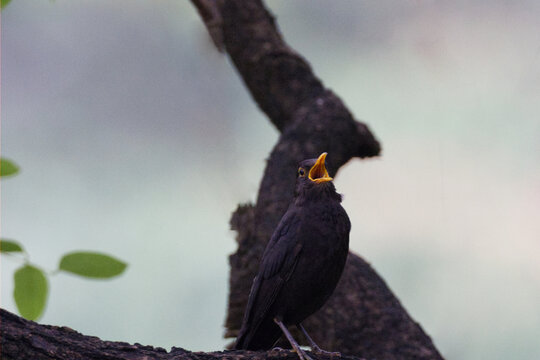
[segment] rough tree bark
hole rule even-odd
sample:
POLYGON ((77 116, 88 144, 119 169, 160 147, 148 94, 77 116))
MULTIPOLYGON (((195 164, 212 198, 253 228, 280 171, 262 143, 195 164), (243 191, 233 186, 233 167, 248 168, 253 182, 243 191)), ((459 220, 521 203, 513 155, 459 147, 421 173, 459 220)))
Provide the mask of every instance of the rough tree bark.
MULTIPOLYGON (((103 341, 96 337, 83 335, 67 327, 61 327, 38 324, 24 319, 0 308, 0 318, 1 360, 129 360, 260 360, 264 359, 273 360, 298 360, 296 354, 287 350, 276 350, 267 352, 229 351, 205 352, 191 352, 181 348, 173 348, 168 352, 163 348, 118 342, 103 341)), ((317 360, 331 360, 330 356, 318 356, 317 360)), ((362 360, 354 357, 342 357, 346 360, 362 360)))
MULTIPOLYGON (((234 337, 238 332, 252 279, 257 269, 259 259, 266 243, 293 195, 294 177, 298 160, 316 156, 324 151, 328 151, 328 167, 331 174, 335 174, 341 166, 354 157, 364 158, 379 155, 380 145, 366 125, 356 121, 338 97, 325 87, 313 73, 308 63, 285 43, 277 30, 274 19, 259 0, 191 0, 197 7, 215 44, 219 49, 228 53, 257 104, 281 133, 280 137, 270 156, 261 184, 256 204, 239 206, 231 218, 231 226, 237 231, 238 251, 230 257, 231 268, 229 308, 226 324, 226 337, 234 337)), ((412 319, 376 272, 359 256, 350 253, 343 277, 335 293, 323 309, 306 321, 305 326, 323 348, 370 359, 442 359, 430 339, 412 319)), ((160 348, 116 342, 103 341, 95 337, 84 336, 69 328, 41 325, 23 319, 4 310, 0 310, 1 359, 199 359, 203 360, 234 359, 297 359, 295 354, 286 350, 274 350, 267 352, 230 351, 205 353, 195 353, 174 347, 169 353, 160 348)), ((327 357, 311 355, 318 360, 327 357)))

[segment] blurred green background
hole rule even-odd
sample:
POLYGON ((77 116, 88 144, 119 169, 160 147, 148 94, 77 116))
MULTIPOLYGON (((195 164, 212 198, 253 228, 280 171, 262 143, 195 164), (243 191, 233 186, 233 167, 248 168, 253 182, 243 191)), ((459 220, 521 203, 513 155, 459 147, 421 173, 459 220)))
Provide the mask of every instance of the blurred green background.
MULTIPOLYGON (((42 323, 69 326, 87 335, 165 347, 178 346, 193 350, 220 350, 227 341, 222 339, 227 293, 228 270, 227 255, 235 250, 234 234, 228 228, 229 215, 238 202, 254 201, 266 159, 278 135, 251 99, 227 58, 215 52, 194 8, 185 0, 52 1, 14 0, 2 12, 2 155, 16 161, 23 168, 16 178, 2 180, 2 236, 22 241, 36 264, 54 270, 62 253, 86 248, 116 255, 130 264, 124 276, 110 281, 84 281, 63 273, 51 279, 51 295, 42 323)), ((383 144, 382 158, 351 162, 337 175, 336 184, 353 224, 350 248, 370 261, 448 359, 531 359, 540 357, 540 30, 540 1, 475 1, 280 1, 268 2, 288 43, 309 60, 318 76, 344 100, 356 117, 367 122, 383 144)), ((2 258, 2 307, 14 312, 12 275, 19 263, 2 258)))

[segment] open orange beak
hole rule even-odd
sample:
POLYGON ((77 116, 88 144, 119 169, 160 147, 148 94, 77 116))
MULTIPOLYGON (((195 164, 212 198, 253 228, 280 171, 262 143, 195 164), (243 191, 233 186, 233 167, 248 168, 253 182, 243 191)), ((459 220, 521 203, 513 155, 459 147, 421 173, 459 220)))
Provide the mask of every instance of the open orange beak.
POLYGON ((329 175, 325 166, 325 159, 328 153, 324 152, 318 158, 315 164, 311 168, 308 175, 310 180, 317 183, 322 183, 334 180, 329 175))

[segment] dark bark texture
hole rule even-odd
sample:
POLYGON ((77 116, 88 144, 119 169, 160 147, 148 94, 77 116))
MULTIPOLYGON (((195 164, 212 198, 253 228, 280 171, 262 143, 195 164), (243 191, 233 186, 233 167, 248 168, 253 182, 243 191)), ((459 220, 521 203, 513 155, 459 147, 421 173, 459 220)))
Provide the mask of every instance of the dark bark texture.
MULTIPOLYGON (((67 327, 61 327, 38 324, 24 319, 5 310, 0 309, 1 360, 8 360, 264 360, 298 360, 297 354, 288 350, 277 350, 266 352, 234 351, 204 352, 192 352, 179 348, 173 348, 168 352, 163 348, 120 342, 103 341, 96 337, 83 335, 67 327)), ((329 356, 311 356, 316 360, 332 360, 329 356)), ((354 357, 342 357, 347 360, 362 360, 354 357)))
MULTIPOLYGON (((228 54, 257 104, 281 133, 279 140, 270 154, 260 187, 256 204, 240 205, 232 216, 231 227, 237 231, 238 251, 230 257, 231 268, 229 305, 226 323, 226 337, 235 337, 240 327, 252 280, 257 270, 260 257, 268 240, 292 198, 297 164, 301 160, 315 157, 324 151, 328 152, 327 163, 330 174, 335 175, 339 168, 351 159, 377 156, 380 151, 380 144, 366 125, 355 120, 340 99, 323 85, 313 73, 309 64, 284 42, 276 27, 274 19, 259 0, 193 0, 216 46, 228 54)), ((350 253, 344 273, 334 294, 325 306, 303 324, 322 348, 369 359, 443 359, 430 339, 418 324, 414 322, 377 273, 361 257, 350 253)), ((1 359, 70 359, 232 359, 298 359, 295 354, 287 350, 273 350, 266 352, 227 351, 221 352, 195 353, 175 347, 168 353, 164 349, 136 344, 103 341, 95 337, 84 336, 69 328, 41 325, 24 319, 0 309, 1 359)), ((361 219, 351 219, 354 225, 361 226, 361 219)), ((313 359, 323 360, 330 357, 312 355, 313 359)))

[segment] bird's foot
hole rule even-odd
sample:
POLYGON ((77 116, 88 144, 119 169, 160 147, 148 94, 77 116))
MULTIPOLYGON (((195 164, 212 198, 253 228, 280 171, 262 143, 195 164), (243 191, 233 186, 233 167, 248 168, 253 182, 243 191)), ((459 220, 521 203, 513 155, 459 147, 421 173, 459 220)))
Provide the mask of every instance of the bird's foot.
POLYGON ((330 358, 337 357, 341 357, 341 353, 339 352, 334 352, 326 351, 320 348, 319 346, 315 345, 311 347, 312 352, 318 355, 322 355, 332 357, 330 358))
POLYGON ((309 356, 308 356, 306 352, 300 348, 296 349, 293 349, 297 354, 299 356, 300 360, 314 360, 309 356))
POLYGON ((290 349, 286 349, 279 347, 274 347, 269 351, 270 353, 275 352, 279 353, 283 351, 292 351, 297 353, 300 359, 301 360, 313 360, 312 358, 305 353, 305 351, 300 348, 298 353, 295 348, 290 349))

